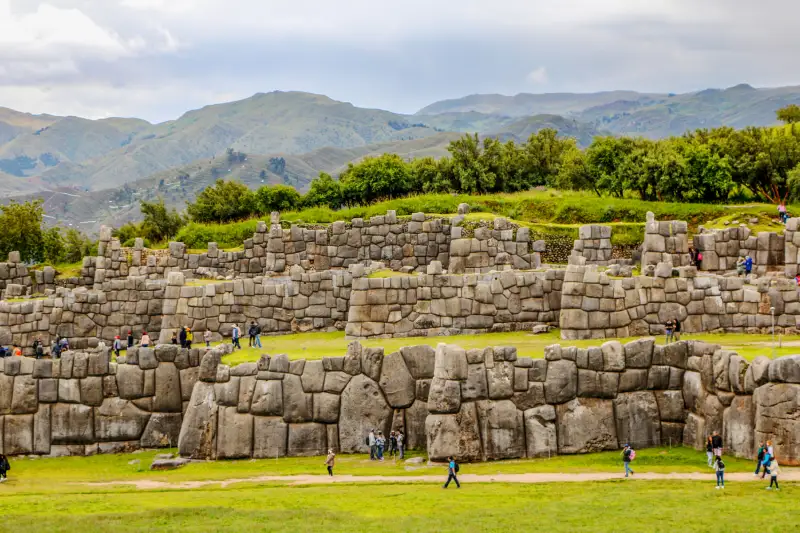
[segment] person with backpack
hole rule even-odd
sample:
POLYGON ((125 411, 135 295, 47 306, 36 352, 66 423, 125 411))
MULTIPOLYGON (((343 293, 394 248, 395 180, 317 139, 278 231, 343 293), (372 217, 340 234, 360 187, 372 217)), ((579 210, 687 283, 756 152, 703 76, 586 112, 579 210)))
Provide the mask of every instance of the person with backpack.
POLYGON ((757 454, 757 464, 756 469, 753 475, 758 476, 759 475, 766 452, 765 443, 761 442, 758 449, 757 454))
POLYGON ((255 347, 256 343, 255 341, 256 337, 256 325, 255 321, 252 321, 250 326, 248 330, 248 346, 251 347, 255 347))
POLYGON ((368 445, 370 452, 370 460, 375 460, 377 455, 376 438, 374 429, 370 431, 366 439, 366 444, 368 445))
POLYGON ((767 441, 763 459, 761 463, 763 467, 761 479, 764 479, 766 475, 771 473, 770 471, 770 467, 773 457, 773 449, 771 445, 771 441, 767 441))
POLYGON ((33 344, 34 354, 36 359, 41 359, 44 355, 44 346, 41 340, 41 337, 37 337, 33 344))
POLYGON ((448 459, 448 475, 446 483, 443 486, 444 489, 447 489, 451 481, 455 482, 458 488, 460 488, 460 484, 457 475, 460 469, 458 464, 455 460, 451 455, 448 459))
POLYGON ((181 348, 185 348, 186 346, 187 333, 186 329, 182 327, 181 329, 180 327, 179 337, 179 341, 181 348))
POLYGON ((7 473, 11 468, 7 458, 4 454, 0 454, 0 482, 3 482, 7 480, 7 473))
POLYGON ((625 444, 622 454, 625 471, 625 475, 626 479, 629 475, 633 475, 634 471, 630 468, 630 464, 635 458, 635 452, 629 444, 625 444))
POLYGON ((725 465, 722 460, 721 456, 717 456, 714 464, 714 468, 716 475, 716 489, 724 488, 724 475, 725 465))
POLYGON ((770 485, 765 490, 772 490, 773 483, 775 486, 775 490, 780 490, 778 485, 778 481, 779 467, 777 460, 773 457, 771 460, 769 467, 770 475, 770 485))
POLYGON ((335 462, 335 454, 333 449, 329 449, 327 458, 326 459, 325 464, 330 477, 334 476, 333 475, 333 469, 335 462))

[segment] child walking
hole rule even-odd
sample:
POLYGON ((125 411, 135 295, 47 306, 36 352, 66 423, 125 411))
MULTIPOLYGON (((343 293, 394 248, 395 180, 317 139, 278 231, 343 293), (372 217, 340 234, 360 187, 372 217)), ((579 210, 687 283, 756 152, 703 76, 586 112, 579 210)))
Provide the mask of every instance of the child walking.
POLYGON ((335 454, 333 449, 329 449, 327 457, 325 463, 329 476, 333 477, 333 469, 335 462, 335 454))
POLYGON ((780 490, 778 484, 779 465, 776 459, 772 458, 769 469, 770 475, 770 485, 765 489, 772 490, 773 483, 776 490, 780 490))
POLYGON ((721 456, 716 456, 714 465, 714 469, 716 474, 716 483, 717 481, 716 489, 724 488, 724 475, 725 465, 722 460, 721 456))

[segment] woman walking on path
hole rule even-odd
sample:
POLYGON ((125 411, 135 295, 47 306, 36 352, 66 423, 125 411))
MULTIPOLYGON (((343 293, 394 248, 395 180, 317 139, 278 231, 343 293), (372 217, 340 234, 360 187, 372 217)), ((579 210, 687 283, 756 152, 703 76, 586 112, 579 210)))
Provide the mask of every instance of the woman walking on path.
POLYGON ((709 434, 708 438, 707 436, 706 449, 708 465, 709 467, 713 467, 713 449, 712 438, 709 434))
POLYGON ((635 453, 629 444, 625 444, 622 454, 625 471, 625 477, 628 478, 629 474, 633 475, 634 471, 630 467, 631 461, 635 458, 635 453))
POLYGON ((330 477, 334 476, 333 475, 333 469, 335 462, 335 454, 333 451, 333 449, 329 449, 327 458, 326 459, 325 464, 330 477))
POLYGON ((716 475, 716 489, 724 488, 724 475, 725 465, 722 460, 721 456, 716 456, 716 460, 714 464, 714 468, 716 475))
POLYGON ((774 482, 775 490, 780 490, 778 484, 779 465, 776 459, 772 458, 769 466, 770 476, 771 476, 770 481, 770 485, 765 489, 771 490, 774 482))

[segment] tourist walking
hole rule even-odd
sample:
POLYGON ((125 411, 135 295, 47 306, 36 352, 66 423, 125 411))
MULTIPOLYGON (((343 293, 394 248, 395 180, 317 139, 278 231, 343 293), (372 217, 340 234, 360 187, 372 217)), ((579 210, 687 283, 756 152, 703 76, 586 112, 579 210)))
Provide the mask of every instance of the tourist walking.
POLYGON ((716 457, 721 457, 723 449, 723 442, 722 438, 719 434, 718 431, 714 431, 712 435, 712 444, 713 452, 716 457))
POLYGON ((256 323, 255 344, 256 348, 262 348, 262 344, 260 338, 261 330, 260 326, 256 323))
POLYGON ((207 328, 203 335, 204 340, 206 345, 206 347, 210 347, 210 343, 212 339, 212 332, 208 329, 207 328))
POLYGON ((766 475, 771 473, 770 468, 771 462, 774 457, 773 452, 773 448, 771 442, 767 440, 764 455, 764 457, 761 464, 763 468, 761 478, 764 479, 766 475))
POLYGON ((630 467, 630 463, 634 460, 635 456, 635 452, 629 444, 625 444, 622 454, 623 461, 625 470, 625 476, 626 478, 635 473, 630 467))
POLYGON ((333 477, 333 469, 335 461, 335 455, 333 449, 329 449, 327 459, 326 457, 325 465, 326 465, 329 476, 333 477))
POLYGON ((786 225, 786 221, 788 218, 787 210, 784 202, 781 202, 778 207, 779 216, 782 223, 786 225))
POLYGON ((192 330, 188 327, 186 329, 186 337, 185 346, 187 349, 191 349, 193 341, 193 334, 192 330))
POLYGON ((3 482, 7 480, 7 473, 11 468, 9 462, 7 458, 4 454, 0 454, 0 482, 3 482))
POLYGON ((33 344, 34 355, 36 359, 41 359, 44 355, 44 346, 41 340, 41 337, 37 337, 33 344))
POLYGON ((132 331, 133 330, 129 330, 127 338, 127 347, 130 348, 134 346, 134 337, 132 331))
POLYGON ((253 347, 257 344, 255 342, 256 336, 256 325, 255 321, 252 321, 248 330, 248 345, 249 347, 253 347))
POLYGON ((370 429, 367 439, 367 445, 369 446, 370 454, 370 460, 375 460, 377 452, 375 431, 370 429))
POLYGON ((384 452, 386 444, 386 439, 382 433, 382 432, 378 431, 376 438, 377 457, 379 461, 384 461, 384 452))
POLYGON ((115 336, 115 338, 113 344, 113 348, 116 358, 120 357, 121 348, 122 346, 122 342, 120 338, 120 336, 115 336))
POLYGON ((183 328, 180 328, 179 336, 179 340, 181 348, 185 348, 186 346, 187 334, 186 328, 181 327, 183 328))
POLYGON ((721 456, 716 456, 714 465, 714 469, 716 474, 716 488, 719 489, 721 488, 724 489, 724 475, 725 465, 722 460, 721 456))
POLYGON ((771 460, 769 467, 770 475, 770 485, 766 489, 771 491, 774 483, 775 490, 780 490, 778 485, 778 481, 779 467, 777 460, 773 457, 771 460))
POLYGON ((396 455, 397 451, 397 437, 395 431, 391 431, 389 437, 389 454, 392 458, 396 455))
POLYGON ((760 472, 765 456, 766 452, 766 447, 764 443, 765 442, 761 442, 757 451, 757 465, 753 476, 758 476, 760 472))
POLYGON ((708 435, 706 443, 706 449, 708 466, 713 468, 713 441, 712 436, 708 435))
POLYGON ((240 340, 240 330, 238 326, 239 325, 234 324, 232 330, 232 344, 234 348, 242 349, 240 343, 239 338, 240 340))
POLYGON ((444 489, 447 489, 451 481, 455 482, 458 488, 460 488, 460 484, 457 478, 457 474, 459 471, 459 466, 455 460, 451 455, 448 459, 448 475, 446 483, 443 486, 444 489))
POLYGON ((397 444, 399 455, 400 460, 404 460, 404 435, 402 431, 398 431, 396 436, 397 444))
POLYGON ((678 318, 675 318, 673 321, 674 326, 673 329, 673 337, 675 341, 680 341, 681 333, 681 324, 678 318))
POLYGON ((671 319, 666 322, 665 327, 665 331, 666 337, 665 344, 670 344, 668 343, 672 342, 673 336, 674 324, 671 319))
POLYGON ((146 331, 143 331, 140 343, 142 348, 143 347, 149 347, 151 342, 150 336, 148 335, 146 331))

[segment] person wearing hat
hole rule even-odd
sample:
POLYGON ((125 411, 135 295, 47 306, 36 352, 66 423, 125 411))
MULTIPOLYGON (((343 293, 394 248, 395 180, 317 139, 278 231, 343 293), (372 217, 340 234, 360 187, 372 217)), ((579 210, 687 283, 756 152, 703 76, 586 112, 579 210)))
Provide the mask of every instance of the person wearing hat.
POLYGON ((623 461, 625 469, 625 475, 626 479, 629 475, 634 475, 634 471, 630 467, 630 462, 634 459, 635 455, 634 451, 629 444, 625 444, 622 454, 623 461))
POLYGON ((119 335, 116 335, 113 344, 113 349, 117 358, 120 357, 121 345, 121 340, 119 335))
POLYGON ((335 461, 335 454, 333 450, 334 449, 329 449, 327 458, 326 459, 325 464, 330 477, 334 476, 333 475, 333 469, 335 461))
POLYGON ((190 349, 193 341, 193 334, 190 328, 186 326, 185 330, 185 334, 186 338, 185 343, 185 347, 190 349))

